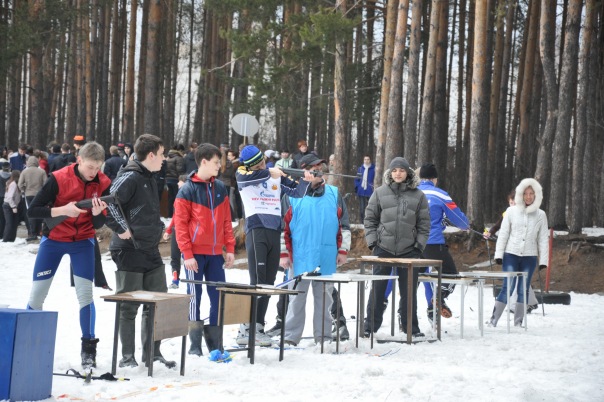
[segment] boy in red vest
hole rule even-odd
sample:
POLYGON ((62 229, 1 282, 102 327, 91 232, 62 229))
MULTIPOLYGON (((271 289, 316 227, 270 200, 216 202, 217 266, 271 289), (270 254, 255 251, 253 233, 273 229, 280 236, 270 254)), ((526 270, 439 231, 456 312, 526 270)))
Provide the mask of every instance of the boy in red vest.
POLYGON ((41 310, 55 274, 63 255, 69 254, 73 268, 75 286, 80 308, 80 325, 82 332, 82 347, 81 352, 82 364, 84 368, 96 367, 96 345, 99 341, 95 336, 95 308, 92 295, 94 271, 95 228, 101 228, 105 222, 107 204, 97 198, 109 194, 110 179, 100 171, 105 155, 103 147, 94 141, 81 147, 76 163, 63 168, 50 174, 44 185, 32 201, 28 213, 28 217, 41 219, 61 216, 67 218, 51 229, 44 225, 43 234, 34 267, 32 287, 27 309, 41 310), (81 209, 76 206, 76 202, 92 197, 93 208, 89 209, 81 209))

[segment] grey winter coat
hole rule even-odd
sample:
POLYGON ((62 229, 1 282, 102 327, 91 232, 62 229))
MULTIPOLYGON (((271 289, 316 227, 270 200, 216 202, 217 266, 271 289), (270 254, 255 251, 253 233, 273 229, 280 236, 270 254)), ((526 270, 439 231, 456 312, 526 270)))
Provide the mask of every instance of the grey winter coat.
POLYGON ((27 168, 23 170, 19 178, 18 185, 19 189, 24 193, 26 197, 34 197, 42 187, 47 177, 46 172, 42 169, 39 168, 39 159, 33 156, 30 156, 26 163, 27 168))
POLYGON ((417 188, 419 181, 418 177, 413 171, 406 181, 399 184, 393 181, 390 170, 386 170, 383 177, 383 183, 371 196, 366 210, 364 223, 366 242, 371 249, 376 246, 394 255, 404 255, 416 248, 423 252, 430 232, 430 217, 427 199, 423 192, 417 188))

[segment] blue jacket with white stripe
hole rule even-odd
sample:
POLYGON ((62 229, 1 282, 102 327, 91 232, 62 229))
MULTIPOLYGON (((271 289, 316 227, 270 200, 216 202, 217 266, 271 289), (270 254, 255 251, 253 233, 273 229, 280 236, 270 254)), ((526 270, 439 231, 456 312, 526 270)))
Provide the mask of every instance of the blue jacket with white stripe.
POLYGON ((469 228, 469 222, 466 216, 459 208, 446 191, 435 186, 433 182, 428 180, 422 180, 418 188, 423 191, 427 198, 428 202, 431 221, 431 225, 430 232, 427 244, 445 244, 445 239, 443 233, 445 226, 443 221, 445 217, 449 219, 453 225, 460 229, 465 230, 469 228))

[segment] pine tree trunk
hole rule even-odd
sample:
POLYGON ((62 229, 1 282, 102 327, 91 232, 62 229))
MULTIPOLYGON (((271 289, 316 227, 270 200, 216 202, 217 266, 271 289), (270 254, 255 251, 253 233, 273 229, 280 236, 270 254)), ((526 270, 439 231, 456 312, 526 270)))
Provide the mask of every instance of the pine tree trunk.
POLYGON ((135 137, 145 133, 145 110, 144 106, 145 102, 145 97, 147 60, 147 53, 149 18, 150 1, 144 1, 143 6, 140 41, 140 52, 139 57, 137 94, 136 107, 136 120, 135 137))
MULTIPOLYGON (((40 147, 45 139, 47 130, 43 123, 45 112, 43 97, 43 90, 44 86, 43 79, 43 50, 40 43, 39 45, 29 50, 30 59, 29 94, 30 110, 32 111, 28 131, 35 147, 40 147)), ((29 17, 34 26, 38 26, 40 15, 44 7, 44 0, 34 0, 29 3, 29 17)))
POLYGON ((588 133, 588 118, 587 114, 589 94, 589 78, 590 56, 592 40, 592 34, 595 18, 595 7, 594 0, 586 0, 586 8, 581 47, 578 60, 579 64, 579 72, 577 102, 576 108, 577 128, 575 136, 575 145, 573 149, 571 204, 569 210, 569 233, 574 234, 581 233, 583 225, 583 212, 584 208, 583 197, 583 182, 584 178, 583 161, 588 133))
POLYGON ((134 68, 135 64, 135 59, 136 41, 138 21, 137 15, 138 1, 131 1, 130 8, 130 22, 129 27, 130 29, 128 41, 127 66, 126 71, 126 89, 124 103, 124 119, 122 127, 122 134, 124 138, 134 138, 134 121, 135 117, 134 110, 135 86, 135 72, 134 68))
POLYGON ((569 139, 571 127, 572 109, 574 98, 568 95, 573 93, 574 78, 577 73, 578 44, 582 5, 582 0, 570 0, 569 5, 567 23, 564 28, 566 32, 562 65, 559 88, 559 94, 565 94, 559 98, 559 112, 553 146, 552 174, 548 221, 551 227, 558 229, 567 227, 565 214, 567 189, 567 181, 569 174, 569 139))
POLYGON ((459 34, 458 51, 457 62, 458 60, 457 79, 457 106, 456 129, 456 139, 454 171, 461 173, 453 176, 453 193, 459 206, 464 210, 466 205, 466 196, 467 192, 465 191, 466 177, 462 172, 466 170, 462 168, 464 151, 463 148, 463 115, 464 83, 465 66, 464 64, 466 40, 466 0, 460 0, 459 9, 459 25, 458 30, 459 34))
POLYGON ((7 131, 7 147, 14 149, 17 149, 19 141, 20 124, 22 124, 20 117, 20 109, 21 99, 22 83, 23 61, 24 57, 17 57, 12 64, 8 73, 9 79, 7 110, 8 114, 7 131))
MULTIPOLYGON (((448 123, 449 119, 447 107, 447 59, 448 37, 448 2, 445 1, 440 3, 439 19, 439 23, 435 69, 434 110, 432 133, 432 155, 431 160, 442 172, 439 176, 439 185, 447 189, 447 160, 448 138, 448 123)), ((419 160, 420 164, 427 161, 419 160)))
MULTIPOLYGON (((588 125, 585 154, 583 160, 583 171, 585 175, 594 170, 594 166, 597 166, 594 157, 599 146, 603 146, 596 135, 597 126, 593 122, 592 118, 597 118, 598 114, 597 110, 602 110, 602 107, 598 108, 598 101, 597 92, 598 84, 588 86, 587 116, 591 119, 588 125)), ((597 205, 597 193, 598 183, 603 179, 599 177, 592 181, 591 176, 585 176, 583 181, 583 226, 592 226, 596 224, 594 217, 595 205, 597 205)), ((602 84, 602 80, 598 78, 599 72, 598 63, 599 52, 603 51, 598 45, 598 37, 597 32, 592 32, 592 39, 588 82, 602 84)), ((600 20, 604 17, 602 13, 600 20)))
POLYGON ((470 155, 468 189, 468 200, 467 215, 473 226, 481 229, 484 225, 484 203, 483 192, 485 180, 484 168, 486 145, 486 135, 485 116, 489 113, 488 105, 489 95, 485 90, 485 81, 488 77, 486 64, 488 57, 486 51, 488 47, 487 41, 488 33, 488 7, 487 2, 477 1, 475 8, 475 22, 472 87, 472 101, 470 147, 470 155))
MULTIPOLYGON (((498 151, 503 151, 503 149, 498 149, 497 146, 499 132, 496 130, 499 122, 498 115, 500 109, 499 104, 502 101, 501 92, 503 81, 503 64, 505 40, 504 27, 505 14, 501 11, 506 10, 508 1, 506 0, 499 0, 497 7, 499 11, 496 15, 495 30, 496 30, 492 87, 490 103, 490 111, 488 137, 488 152, 487 173, 488 183, 499 182, 497 174, 498 172, 497 157, 498 151)), ((489 211, 485 216, 490 218, 492 216, 491 212, 494 208, 496 188, 488 184, 486 200, 492 200, 489 207, 489 211)))
POLYGON ((159 89, 160 45, 160 31, 162 16, 162 1, 158 0, 148 0, 149 6, 148 35, 145 80, 144 115, 144 129, 145 133, 161 136, 159 128, 160 123, 159 106, 160 98, 159 89))
POLYGON ((383 73, 381 84, 378 134, 376 143, 375 172, 375 187, 381 185, 382 175, 385 169, 384 165, 390 163, 384 159, 385 151, 387 130, 388 114, 388 103, 391 84, 391 76, 392 62, 396 30, 397 8, 400 0, 390 0, 387 2, 386 19, 386 24, 384 36, 383 73))
POLYGON ((408 74, 405 123, 404 136, 404 146, 405 154, 411 166, 416 166, 417 144, 418 97, 419 89, 419 73, 421 34, 422 0, 414 0, 412 4, 412 19, 410 31, 409 59, 408 64, 408 74))
POLYGON ((501 184, 505 182, 505 164, 506 126, 508 105, 512 103, 508 101, 508 94, 509 88, 512 51, 514 24, 517 6, 515 2, 511 2, 507 7, 505 19, 505 36, 502 63, 500 99, 498 103, 499 110, 497 114, 496 139, 495 149, 496 148, 494 167, 492 179, 492 211, 498 211, 506 208, 506 196, 511 189, 507 188, 501 184))
POLYGON ((434 118, 434 99, 435 91, 437 47, 438 47, 441 4, 443 0, 432 0, 430 18, 430 30, 428 47, 426 51, 427 55, 424 79, 424 86, 422 98, 422 117, 420 125, 418 155, 417 165, 432 161, 433 152, 432 147, 432 133, 434 118))
MULTIPOLYGON (((343 162, 345 158, 344 154, 349 140, 346 129, 346 77, 345 73, 346 63, 346 43, 344 37, 341 37, 336 40, 334 72, 334 108, 335 138, 335 173, 343 173, 343 162)), ((341 16, 341 18, 345 18, 346 12, 346 0, 337 0, 336 5, 336 10, 341 16)), ((342 188, 344 184, 342 177, 335 177, 333 185, 342 188)))
POLYGON ((90 36, 90 22, 88 5, 82 11, 82 39, 84 57, 83 74, 83 82, 85 97, 85 130, 82 134, 90 140, 95 139, 93 101, 93 78, 92 51, 90 36))
POLYGON ((99 47, 101 60, 100 63, 100 71, 98 93, 98 109, 97 113, 96 126, 97 141, 105 146, 107 152, 112 142, 108 122, 106 118, 108 111, 109 77, 110 50, 111 32, 111 27, 112 7, 113 3, 107 1, 102 8, 102 23, 100 33, 102 41, 99 47))
POLYGON ((402 100, 404 60, 407 29, 407 23, 409 4, 409 0, 400 0, 398 8, 398 13, 392 64, 391 71, 391 84, 388 104, 386 145, 384 155, 385 161, 390 161, 396 156, 403 155, 404 134, 402 128, 402 100))

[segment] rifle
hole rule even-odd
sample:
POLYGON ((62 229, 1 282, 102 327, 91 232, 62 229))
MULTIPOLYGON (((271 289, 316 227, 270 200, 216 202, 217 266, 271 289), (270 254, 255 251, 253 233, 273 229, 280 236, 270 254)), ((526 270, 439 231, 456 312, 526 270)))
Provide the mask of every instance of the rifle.
MULTIPOLYGON (((332 173, 323 173, 325 172, 311 170, 310 172, 313 176, 317 177, 321 177, 325 175, 347 178, 358 179, 362 179, 362 175, 358 172, 355 176, 351 175, 348 175, 332 173)), ((303 169, 287 168, 278 168, 283 172, 295 178, 300 177, 304 177, 304 173, 308 171, 303 169)))
MULTIPOLYGON (((62 216, 58 216, 54 217, 46 218, 44 220, 49 230, 53 229, 55 227, 69 217, 62 214, 62 216)), ((92 198, 82 200, 76 203, 77 208, 92 208, 92 198)), ((118 201, 114 193, 109 195, 98 198, 108 204, 114 204, 118 201)))

